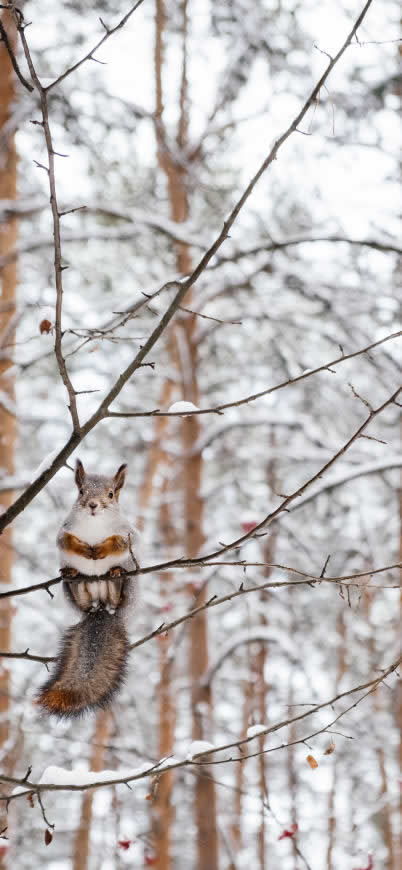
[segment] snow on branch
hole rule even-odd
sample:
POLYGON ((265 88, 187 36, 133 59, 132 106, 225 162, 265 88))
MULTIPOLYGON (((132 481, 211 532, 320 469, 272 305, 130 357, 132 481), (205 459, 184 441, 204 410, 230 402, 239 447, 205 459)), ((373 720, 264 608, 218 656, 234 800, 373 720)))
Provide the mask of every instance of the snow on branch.
MULTIPOLYGON (((231 408, 248 404, 264 396, 269 395, 288 386, 293 385, 311 376, 323 371, 330 371, 333 366, 368 352, 390 340, 397 339, 402 337, 402 329, 349 354, 344 354, 315 368, 305 370, 299 375, 254 394, 248 396, 241 399, 215 406, 214 408, 200 409, 195 407, 191 408, 189 403, 177 402, 176 405, 187 405, 186 416, 196 415, 215 414, 220 414, 231 408)), ((107 417, 120 417, 167 416, 181 416, 184 412, 179 408, 175 408, 171 406, 168 411, 162 411, 158 409, 153 411, 141 412, 118 412, 108 411, 107 417)))
POLYGON ((394 673, 402 661, 400 657, 385 669, 381 669, 381 674, 366 682, 338 694, 328 700, 311 706, 308 710, 269 726, 258 727, 258 734, 253 731, 245 737, 222 745, 212 746, 202 745, 197 752, 187 753, 185 759, 164 758, 152 765, 145 764, 133 770, 87 772, 77 771, 68 771, 61 768, 52 766, 46 769, 38 782, 32 782, 29 778, 31 769, 23 779, 0 774, 0 781, 14 785, 14 792, 10 795, 0 795, 0 800, 10 801, 29 794, 39 795, 45 792, 64 791, 84 791, 88 789, 120 784, 127 785, 146 778, 150 775, 196 764, 211 765, 243 762, 246 758, 283 749, 298 743, 304 743, 313 737, 326 731, 374 691, 389 676, 394 673), (307 719, 326 707, 331 707, 337 702, 358 692, 365 692, 362 696, 325 725, 309 734, 289 743, 284 743, 247 755, 230 756, 222 759, 215 759, 216 754, 243 747, 257 737, 273 734, 292 724, 307 719), (211 755, 215 757, 207 759, 211 755))

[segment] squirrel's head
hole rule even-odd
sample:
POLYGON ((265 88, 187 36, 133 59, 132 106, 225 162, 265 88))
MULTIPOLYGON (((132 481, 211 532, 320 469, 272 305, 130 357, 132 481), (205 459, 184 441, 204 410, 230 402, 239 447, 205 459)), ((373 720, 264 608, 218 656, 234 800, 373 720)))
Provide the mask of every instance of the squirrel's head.
POLYGON ((114 477, 109 477, 93 474, 87 474, 81 461, 78 458, 76 462, 75 479, 78 490, 77 504, 78 504, 87 511, 89 515, 95 516, 106 510, 116 510, 121 489, 124 484, 127 465, 124 464, 119 467, 114 477))

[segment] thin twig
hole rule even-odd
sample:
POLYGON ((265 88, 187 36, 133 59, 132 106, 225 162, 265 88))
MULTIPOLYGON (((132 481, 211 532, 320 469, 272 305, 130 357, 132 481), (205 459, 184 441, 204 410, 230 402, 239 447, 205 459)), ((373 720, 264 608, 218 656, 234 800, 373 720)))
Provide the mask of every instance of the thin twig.
MULTIPOLYGON (((402 337, 402 330, 401 330, 349 354, 342 353, 342 355, 313 369, 309 369, 300 375, 282 382, 257 393, 253 394, 232 402, 217 405, 212 408, 192 410, 185 411, 185 417, 189 416, 221 413, 230 408, 237 407, 250 403, 264 396, 268 395, 286 387, 297 383, 322 371, 326 371, 333 366, 368 352, 373 349, 390 340, 396 339, 402 337)), ((122 412, 107 411, 107 417, 137 417, 156 416, 160 417, 165 416, 173 417, 178 416, 182 417, 184 412, 174 412, 155 410, 142 412, 122 412)))
POLYGON ((49 91, 58 85, 72 73, 88 60, 94 60, 93 55, 111 36, 124 26, 129 19, 136 10, 145 0, 137 0, 137 1, 118 23, 117 25, 112 28, 107 28, 101 18, 100 20, 102 25, 106 31, 104 35, 89 52, 46 87, 45 91, 49 91))

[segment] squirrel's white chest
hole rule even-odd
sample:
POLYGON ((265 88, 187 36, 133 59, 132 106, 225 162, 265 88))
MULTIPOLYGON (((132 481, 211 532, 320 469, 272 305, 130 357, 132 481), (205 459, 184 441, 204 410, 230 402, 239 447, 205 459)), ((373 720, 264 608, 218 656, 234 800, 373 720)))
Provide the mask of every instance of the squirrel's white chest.
MULTIPOLYGON (((69 518, 68 531, 85 543, 91 546, 102 543, 108 537, 115 534, 119 534, 122 525, 120 516, 106 510, 92 516, 84 510, 69 518)), ((89 559, 74 552, 60 550, 60 561, 61 567, 67 566, 72 567, 86 576, 100 576, 107 573, 111 568, 121 564, 125 555, 120 551, 111 554, 100 560, 89 559)))
POLYGON ((80 512, 80 516, 74 518, 69 528, 70 532, 84 542, 92 546, 100 543, 108 537, 118 532, 118 528, 120 524, 115 522, 115 518, 111 512, 105 510, 93 516, 85 511, 80 512))

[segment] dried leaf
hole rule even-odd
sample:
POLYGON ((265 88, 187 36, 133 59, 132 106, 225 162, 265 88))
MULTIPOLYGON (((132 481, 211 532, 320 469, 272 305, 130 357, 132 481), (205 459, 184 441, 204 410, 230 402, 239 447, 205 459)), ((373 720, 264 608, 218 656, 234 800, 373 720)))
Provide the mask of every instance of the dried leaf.
POLYGON ((27 796, 27 800, 31 808, 34 808, 34 797, 32 793, 28 795, 27 796))
POLYGON ((45 832, 44 837, 45 845, 48 846, 52 842, 53 838, 53 836, 49 829, 46 829, 45 832))
POLYGON ((242 523, 241 521, 241 526, 244 533, 248 533, 250 532, 256 527, 257 523, 254 521, 243 521, 242 523))
POLYGON ((132 841, 128 839, 123 839, 125 840, 120 840, 118 841, 118 845, 121 849, 126 850, 128 850, 132 842, 132 841))
POLYGON ((298 824, 294 822, 288 829, 284 829, 283 831, 278 838, 278 840, 281 840, 287 838, 291 838, 297 833, 298 829, 298 824))
POLYGON ((333 753, 335 749, 335 745, 334 742, 331 741, 331 742, 325 750, 324 753, 325 756, 329 755, 333 753))
POLYGON ((311 769, 315 769, 318 767, 318 763, 314 757, 315 756, 309 755, 305 758, 308 763, 311 769))
POLYGON ((39 328, 41 334, 48 334, 51 330, 52 326, 51 322, 47 319, 43 319, 40 324, 39 328))

